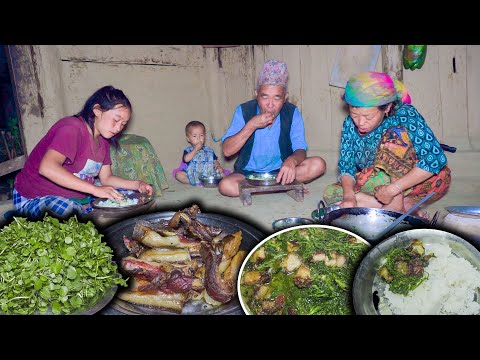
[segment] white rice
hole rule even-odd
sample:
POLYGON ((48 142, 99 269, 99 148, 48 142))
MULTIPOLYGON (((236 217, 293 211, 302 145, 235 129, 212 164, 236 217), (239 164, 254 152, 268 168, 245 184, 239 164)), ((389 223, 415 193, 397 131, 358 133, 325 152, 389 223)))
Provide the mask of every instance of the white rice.
POLYGON ((425 314, 480 314, 479 294, 480 284, 480 271, 476 270, 468 261, 453 254, 450 247, 445 244, 430 244, 425 246, 427 255, 432 252, 437 256, 431 258, 425 270, 430 275, 420 286, 409 292, 407 296, 393 293, 389 290, 389 284, 385 286, 384 294, 379 305, 380 314, 406 314, 410 315, 425 314))
POLYGON ((121 199, 114 201, 109 199, 102 201, 98 201, 98 206, 105 207, 121 207, 134 205, 138 204, 139 199, 124 198, 126 199, 121 199))

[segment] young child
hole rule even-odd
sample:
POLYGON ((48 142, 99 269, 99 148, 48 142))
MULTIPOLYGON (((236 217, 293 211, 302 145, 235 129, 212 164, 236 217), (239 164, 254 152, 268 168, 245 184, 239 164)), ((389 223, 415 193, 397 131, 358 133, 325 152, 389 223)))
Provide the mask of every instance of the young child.
POLYGON ((182 161, 180 168, 174 170, 174 176, 180 182, 194 186, 202 186, 200 179, 201 176, 209 176, 217 174, 224 178, 228 170, 223 170, 213 149, 205 145, 206 129, 203 123, 198 121, 191 121, 186 125, 185 130, 187 142, 191 145, 184 150, 182 161))
POLYGON ((42 218, 45 212, 60 218, 66 218, 74 214, 85 215, 91 196, 113 200, 124 198, 117 188, 135 190, 152 195, 153 187, 141 180, 129 180, 111 174, 110 143, 115 144, 116 139, 130 119, 132 108, 130 101, 122 91, 111 86, 106 86, 99 89, 88 98, 82 110, 77 114, 60 119, 53 125, 32 151, 22 169, 15 178, 13 193, 14 210, 20 215, 35 219, 42 218), (96 185, 94 180, 98 177, 101 185, 96 185))

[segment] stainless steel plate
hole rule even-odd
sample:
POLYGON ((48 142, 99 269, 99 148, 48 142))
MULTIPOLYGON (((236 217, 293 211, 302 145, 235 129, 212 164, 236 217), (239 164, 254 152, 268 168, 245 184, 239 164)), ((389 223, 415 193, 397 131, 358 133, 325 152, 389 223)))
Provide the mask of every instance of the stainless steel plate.
MULTIPOLYGON (((444 231, 433 229, 412 229, 397 234, 381 242, 370 251, 362 261, 356 272, 353 285, 353 301, 356 314, 363 315, 376 315, 380 314, 374 301, 374 293, 378 290, 376 286, 379 277, 376 273, 383 263, 388 253, 395 248, 406 247, 415 239, 421 240, 426 248, 432 244, 448 244, 452 250, 452 253, 467 260, 478 270, 480 270, 480 252, 469 243, 463 239, 453 234, 444 231)), ((480 303, 480 289, 477 289, 476 301, 480 303)))
MULTIPOLYGON (((160 221, 161 219, 168 220, 173 216, 175 212, 156 212, 127 219, 109 227, 103 232, 105 240, 113 250, 114 254, 114 258, 118 264, 121 259, 128 255, 128 251, 124 245, 123 240, 123 235, 132 236, 133 230, 136 222, 140 220, 144 220, 155 223, 160 221)), ((237 219, 222 215, 207 213, 199 213, 196 218, 205 225, 220 227, 227 233, 233 233, 240 230, 242 231, 242 242, 240 248, 248 252, 260 241, 264 239, 265 235, 261 232, 253 227, 237 219)), ((237 295, 233 300, 225 304, 215 307, 210 306, 203 301, 190 301, 186 303, 181 314, 243 314, 237 295)), ((159 314, 172 315, 172 312, 151 308, 126 302, 115 297, 109 306, 118 311, 125 314, 159 314)))
POLYGON ((290 227, 302 225, 306 225, 313 224, 313 220, 307 218, 297 217, 287 217, 289 218, 284 218, 276 220, 272 223, 272 227, 274 231, 277 231, 285 229, 290 227))
POLYGON ((274 171, 262 173, 256 172, 247 172, 245 175, 247 182, 252 185, 257 186, 268 186, 275 185, 277 184, 276 179, 277 174, 278 176, 278 170, 274 171))
POLYGON ((108 200, 105 198, 99 198, 95 199, 92 203, 93 208, 107 211, 112 212, 122 212, 137 209, 144 207, 148 204, 155 198, 152 194, 151 196, 136 192, 132 194, 124 195, 130 199, 139 199, 138 203, 133 205, 124 206, 118 207, 113 207, 103 206, 99 205, 100 202, 108 200))

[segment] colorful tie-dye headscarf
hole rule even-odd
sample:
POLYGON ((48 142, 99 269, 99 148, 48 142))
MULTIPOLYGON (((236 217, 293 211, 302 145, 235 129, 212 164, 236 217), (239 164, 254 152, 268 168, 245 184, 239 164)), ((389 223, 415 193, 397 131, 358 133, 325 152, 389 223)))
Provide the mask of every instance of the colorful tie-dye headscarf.
POLYGON ((288 77, 288 71, 286 63, 276 60, 272 59, 265 62, 259 74, 257 81, 257 89, 262 85, 269 85, 282 86, 286 88, 286 85, 288 77))
POLYGON ((406 87, 405 86, 402 82, 396 79, 393 79, 395 88, 399 98, 400 98, 402 103, 407 104, 411 104, 411 98, 406 87))
POLYGON ((368 71, 350 77, 345 88, 345 94, 344 99, 349 104, 356 107, 371 107, 383 105, 393 102, 399 99, 394 82, 389 75, 385 73, 368 71))

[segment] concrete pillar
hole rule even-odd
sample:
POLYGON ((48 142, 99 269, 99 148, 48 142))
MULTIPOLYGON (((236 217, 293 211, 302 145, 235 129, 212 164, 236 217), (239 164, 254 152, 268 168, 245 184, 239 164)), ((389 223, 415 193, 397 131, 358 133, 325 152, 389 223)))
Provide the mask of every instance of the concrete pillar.
POLYGON ((392 79, 403 81, 403 57, 402 53, 403 47, 402 45, 382 45, 382 68, 383 72, 387 73, 392 79))

